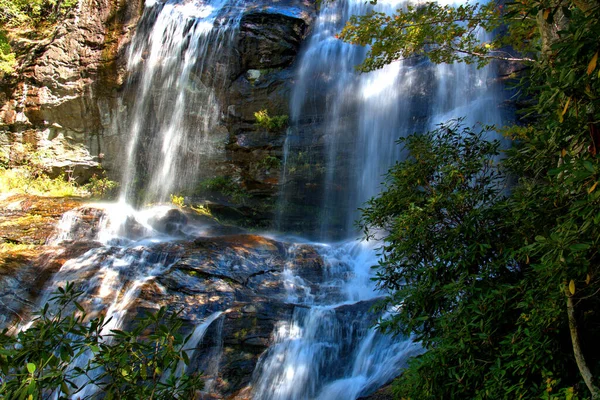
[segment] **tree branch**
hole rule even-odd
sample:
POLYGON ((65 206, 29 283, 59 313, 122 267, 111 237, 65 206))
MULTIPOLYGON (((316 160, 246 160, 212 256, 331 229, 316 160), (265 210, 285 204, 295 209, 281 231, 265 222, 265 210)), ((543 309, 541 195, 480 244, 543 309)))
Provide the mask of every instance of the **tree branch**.
POLYGON ((567 299, 567 309, 569 329, 570 331, 575 359, 581 375, 585 383, 592 395, 592 400, 600 400, 600 391, 593 383, 593 376, 584 358, 579 340, 575 315, 575 310, 573 300, 568 288, 565 288, 565 291, 567 299))
POLYGON ((485 54, 472 51, 459 49, 448 46, 449 49, 456 52, 486 59, 494 59, 506 61, 525 62, 536 63, 536 60, 530 58, 524 57, 520 58, 514 57, 509 57, 490 54, 485 54))

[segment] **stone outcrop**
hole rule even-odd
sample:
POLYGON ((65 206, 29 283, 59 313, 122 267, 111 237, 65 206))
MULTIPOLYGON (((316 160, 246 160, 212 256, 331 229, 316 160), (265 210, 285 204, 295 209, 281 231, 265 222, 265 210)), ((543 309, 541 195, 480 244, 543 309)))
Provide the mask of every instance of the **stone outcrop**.
POLYGON ((55 228, 64 213, 81 205, 81 199, 56 199, 25 195, 0 195, 0 289, 0 326, 6 326, 27 318, 31 307, 39 296, 52 276, 67 259, 76 257, 97 244, 81 242, 67 249, 60 249, 45 245, 51 238, 55 228))
MULTIPOLYGON (((81 0, 77 8, 71 11, 65 20, 59 22, 51 37, 34 43, 18 42, 14 46, 21 55, 20 65, 17 77, 3 85, 0 108, 0 146, 30 142, 35 148, 52 149, 63 162, 54 165, 56 170, 75 169, 83 171, 97 167, 104 159, 103 137, 108 127, 106 117, 107 109, 119 109, 119 92, 125 76, 125 51, 143 7, 143 0, 81 0), (78 154, 68 154, 60 149, 78 148, 78 154)), ((83 172, 83 181, 92 174, 83 172)))

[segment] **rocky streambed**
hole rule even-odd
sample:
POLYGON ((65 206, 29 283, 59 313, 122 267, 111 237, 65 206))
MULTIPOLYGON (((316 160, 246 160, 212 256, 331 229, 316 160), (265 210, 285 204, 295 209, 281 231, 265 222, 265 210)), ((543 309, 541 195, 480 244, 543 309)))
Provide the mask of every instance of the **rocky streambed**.
POLYGON ((239 228, 223 225, 211 217, 192 210, 165 206, 139 211, 125 209, 123 205, 85 205, 78 199, 54 199, 12 195, 3 199, 0 217, 3 238, 0 275, 0 305, 3 327, 28 320, 32 312, 47 299, 49 293, 67 282, 74 282, 84 293, 81 302, 91 314, 112 313, 123 330, 142 312, 165 306, 171 311, 180 311, 190 333, 210 319, 193 355, 188 371, 202 371, 207 380, 207 394, 214 398, 260 399, 316 398, 333 383, 357 375, 357 361, 370 345, 374 362, 390 362, 388 373, 382 374, 371 367, 360 373, 373 382, 360 384, 353 397, 373 391, 393 377, 409 355, 419 350, 413 343, 373 334, 372 326, 377 316, 369 311, 377 296, 369 287, 368 277, 356 269, 359 262, 369 266, 373 259, 361 243, 326 245, 304 242, 296 238, 283 238, 246 232, 239 228), (380 355, 385 359, 376 360, 382 339, 395 354, 380 355), (297 394, 290 383, 303 389, 297 394))

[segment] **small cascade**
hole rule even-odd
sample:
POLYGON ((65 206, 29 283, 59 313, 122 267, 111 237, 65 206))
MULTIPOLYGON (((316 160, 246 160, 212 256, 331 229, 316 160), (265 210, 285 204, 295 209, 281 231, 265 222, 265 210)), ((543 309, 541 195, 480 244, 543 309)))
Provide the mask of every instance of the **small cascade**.
MULTIPOLYGON (((410 356, 420 353, 420 346, 409 339, 395 338, 382 334, 372 327, 377 317, 368 310, 378 295, 367 272, 377 259, 374 249, 366 243, 354 241, 332 245, 316 245, 325 262, 324 278, 314 291, 300 276, 294 276, 292 268, 286 268, 283 277, 289 300, 296 304, 291 320, 278 322, 273 339, 274 343, 261 358, 256 368, 252 386, 254 399, 266 400, 337 399, 341 400, 352 399, 371 392, 389 381, 403 368, 410 356)), ((293 261, 295 255, 293 246, 288 253, 293 261)))
MULTIPOLYGON (((195 327, 192 333, 190 338, 186 344, 185 349, 188 359, 192 360, 196 352, 197 348, 201 343, 210 325, 222 315, 222 310, 214 313, 209 316, 200 324, 195 327)), ((180 361, 177 366, 174 375, 177 377, 181 377, 186 370, 186 366, 184 362, 180 361)))
MULTIPOLYGON (((90 316, 105 315, 108 322, 103 328, 100 335, 110 341, 111 330, 124 329, 129 319, 128 314, 137 307, 134 307, 141 291, 158 277, 164 274, 179 258, 179 247, 167 245, 151 247, 142 246, 130 247, 102 246, 89 250, 79 257, 66 261, 47 286, 39 301, 40 306, 47 303, 58 287, 65 287, 67 283, 75 283, 82 294, 78 300, 85 308, 90 316)), ((89 378, 81 375, 74 382, 77 387, 84 387, 77 394, 77 398, 93 398, 99 389, 94 385, 88 384, 89 378)), ((89 349, 72 361, 70 368, 85 367, 94 355, 89 349)), ((32 322, 28 322, 20 329, 28 329, 32 322)), ((91 373, 100 375, 101 371, 95 371, 91 373)))
POLYGON ((122 182, 121 199, 123 203, 135 200, 144 203, 168 200, 170 194, 193 183, 203 157, 210 157, 215 149, 207 134, 217 125, 221 113, 217 91, 227 80, 230 51, 241 16, 239 5, 244 3, 239 0, 197 0, 193 1, 173 0, 162 2, 147 0, 143 17, 130 49, 128 68, 130 72, 129 90, 134 92, 135 101, 129 122, 130 138, 122 182))

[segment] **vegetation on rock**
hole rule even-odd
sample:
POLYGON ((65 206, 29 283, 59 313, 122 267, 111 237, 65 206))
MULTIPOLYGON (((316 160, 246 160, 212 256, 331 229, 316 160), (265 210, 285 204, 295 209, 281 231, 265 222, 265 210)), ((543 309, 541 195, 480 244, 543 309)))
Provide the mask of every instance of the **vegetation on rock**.
POLYGON ((28 31, 45 31, 52 27, 57 21, 77 5, 79 0, 0 0, 0 73, 7 74, 12 74, 17 64, 16 55, 11 49, 10 40, 7 31, 13 32, 16 36, 20 36, 28 31))
POLYGON ((256 121, 256 125, 265 129, 271 132, 274 131, 278 131, 285 128, 288 123, 289 117, 286 115, 269 116, 268 111, 265 109, 254 113, 256 121))
POLYGON ((114 198, 119 184, 107 178, 103 172, 101 176, 94 174, 87 183, 81 183, 72 175, 73 171, 69 169, 55 177, 51 177, 48 161, 56 157, 50 150, 36 150, 30 145, 11 147, 9 156, 0 158, 0 193, 25 194, 40 196, 60 197, 77 196, 90 197, 98 199, 105 199, 114 198))
POLYGON ((389 331, 415 334, 428 351, 416 359, 393 386, 397 397, 416 399, 463 398, 599 398, 600 350, 594 340, 599 335, 600 273, 598 250, 600 238, 600 203, 598 147, 600 143, 600 75, 597 67, 600 30, 600 3, 587 1, 524 2, 453 7, 430 4, 403 10, 389 17, 377 13, 353 19, 340 36, 346 41, 372 45, 367 61, 359 68, 367 72, 399 58, 426 55, 434 62, 466 62, 484 65, 493 58, 520 60, 529 66, 522 76, 521 89, 530 99, 522 123, 503 131, 514 142, 503 158, 497 158, 497 144, 481 141, 481 136, 454 123, 427 134, 412 136, 402 141, 411 157, 390 170, 384 192, 364 206, 361 224, 368 236, 383 232, 382 260, 377 268, 378 285, 390 293, 383 307, 398 306, 396 317, 380 326, 389 331), (495 39, 481 44, 477 39, 477 30, 501 27, 495 39), (521 55, 507 54, 509 48, 519 50, 521 55), (505 190, 501 182, 511 182, 505 190))

